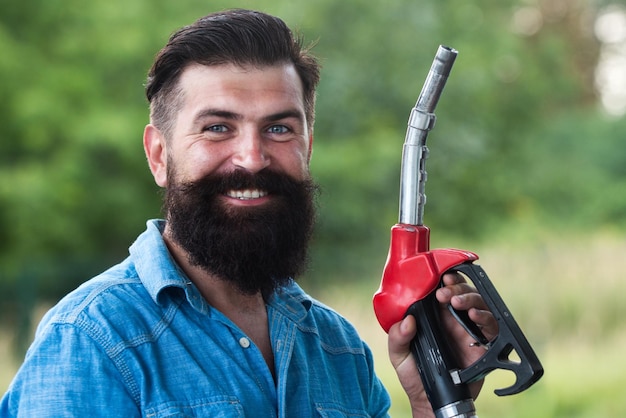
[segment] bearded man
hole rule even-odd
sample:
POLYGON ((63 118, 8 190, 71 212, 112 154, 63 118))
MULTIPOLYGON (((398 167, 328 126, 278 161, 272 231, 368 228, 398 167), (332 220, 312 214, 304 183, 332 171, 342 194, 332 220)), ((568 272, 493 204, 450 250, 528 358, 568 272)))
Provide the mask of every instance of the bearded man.
MULTIPOLYGON (((0 404, 2 417, 158 417, 171 416, 234 417, 387 416, 391 400, 375 373, 371 352, 346 319, 306 294, 293 280, 306 269, 308 243, 314 223, 316 187, 308 172, 313 142, 315 91, 320 72, 318 62, 280 19, 256 11, 232 10, 209 15, 176 32, 157 56, 148 76, 146 92, 150 105, 150 122, 145 128, 143 142, 149 166, 157 184, 165 189, 164 220, 152 220, 130 248, 128 258, 70 293, 44 317, 24 363, 0 404)), ((416 416, 433 416, 408 346, 415 333, 415 321, 410 317, 389 330, 390 356, 416 416)), ((485 331, 494 323, 479 295, 452 276, 439 294, 443 304, 458 296, 455 307, 472 310, 485 331)), ((468 364, 483 353, 460 339, 461 353, 468 364)))

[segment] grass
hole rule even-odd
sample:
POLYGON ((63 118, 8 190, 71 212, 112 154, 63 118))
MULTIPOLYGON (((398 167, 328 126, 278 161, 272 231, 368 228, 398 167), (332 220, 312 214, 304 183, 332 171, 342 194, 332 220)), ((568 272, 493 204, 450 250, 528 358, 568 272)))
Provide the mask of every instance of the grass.
MULTIPOLYGON (((512 377, 503 372, 495 372, 489 375, 476 405, 479 417, 587 418, 611 416, 626 416, 626 401, 622 394, 626 381, 624 349, 626 345, 626 305, 621 299, 626 293, 626 281, 622 276, 622 260, 626 251, 626 240, 618 234, 599 233, 591 236, 548 235, 517 239, 513 242, 497 242, 477 248, 465 246, 481 256, 479 262, 486 271, 533 346, 545 369, 545 376, 530 389, 520 394, 501 398, 493 394, 493 389, 509 385, 512 377)), ((378 285, 379 278, 374 275, 355 288, 331 287, 315 295, 328 304, 335 307, 354 323, 375 354, 378 373, 393 398, 392 417, 409 417, 406 398, 387 359, 385 334, 378 325, 371 307, 371 297, 378 285)), ((11 332, 0 329, 0 392, 4 392, 18 366, 9 354, 11 332)))

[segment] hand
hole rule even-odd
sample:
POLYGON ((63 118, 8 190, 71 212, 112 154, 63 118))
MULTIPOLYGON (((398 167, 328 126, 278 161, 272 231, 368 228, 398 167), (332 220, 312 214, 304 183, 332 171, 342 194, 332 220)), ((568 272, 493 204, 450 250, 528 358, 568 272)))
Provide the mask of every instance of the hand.
MULTIPOLYGON (((491 340, 497 335, 498 329, 497 321, 489 311, 481 295, 470 285, 466 282, 463 276, 455 273, 443 275, 443 287, 437 290, 436 297, 442 307, 441 317, 445 328, 454 344, 453 350, 457 353, 462 367, 467 367, 480 358, 484 353, 484 347, 476 346, 472 338, 450 313, 446 307, 449 302, 456 310, 467 310, 470 319, 478 325, 486 337, 491 340)), ((389 332, 389 354, 391 362, 405 391, 409 397, 414 416, 427 417, 435 417, 421 382, 415 361, 410 351, 410 344, 416 333, 416 325, 415 318, 409 315, 402 321, 392 326, 389 332)), ((478 395, 484 382, 480 381, 470 384, 470 391, 475 399, 478 395)))

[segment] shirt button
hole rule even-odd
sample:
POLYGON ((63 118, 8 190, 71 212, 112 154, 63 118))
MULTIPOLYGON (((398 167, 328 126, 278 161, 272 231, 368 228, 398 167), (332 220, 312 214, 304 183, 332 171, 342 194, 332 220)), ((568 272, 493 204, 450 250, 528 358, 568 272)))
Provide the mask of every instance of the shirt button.
POLYGON ((248 338, 244 337, 243 337, 239 339, 239 343, 242 348, 248 348, 250 345, 250 341, 248 338))

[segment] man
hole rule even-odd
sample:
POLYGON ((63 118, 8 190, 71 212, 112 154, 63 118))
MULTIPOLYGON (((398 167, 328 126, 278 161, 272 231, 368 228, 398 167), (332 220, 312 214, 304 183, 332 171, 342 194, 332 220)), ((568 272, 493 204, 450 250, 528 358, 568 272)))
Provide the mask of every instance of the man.
MULTIPOLYGON (((287 417, 330 416, 386 416, 390 400, 374 372, 371 352, 349 323, 332 310, 307 296, 293 280, 305 269, 308 242, 313 226, 316 187, 309 174, 313 137, 315 90, 319 77, 319 65, 281 20, 256 11, 233 10, 210 15, 175 33, 155 59, 145 88, 150 105, 150 123, 144 130, 144 146, 150 168, 157 184, 166 190, 164 201, 165 220, 148 221, 147 230, 136 239, 126 260, 73 291, 43 318, 25 361, 0 405, 0 416, 39 417, 80 416, 98 417, 231 416, 287 417)), ((390 358, 409 397, 414 416, 433 416, 408 347, 416 328, 411 316, 389 330, 390 358)), ((447 275, 438 300, 469 311, 470 317, 492 335, 494 322, 479 295, 454 275, 447 275)), ((466 364, 479 357, 481 348, 473 348, 459 326, 449 326, 466 364)))

